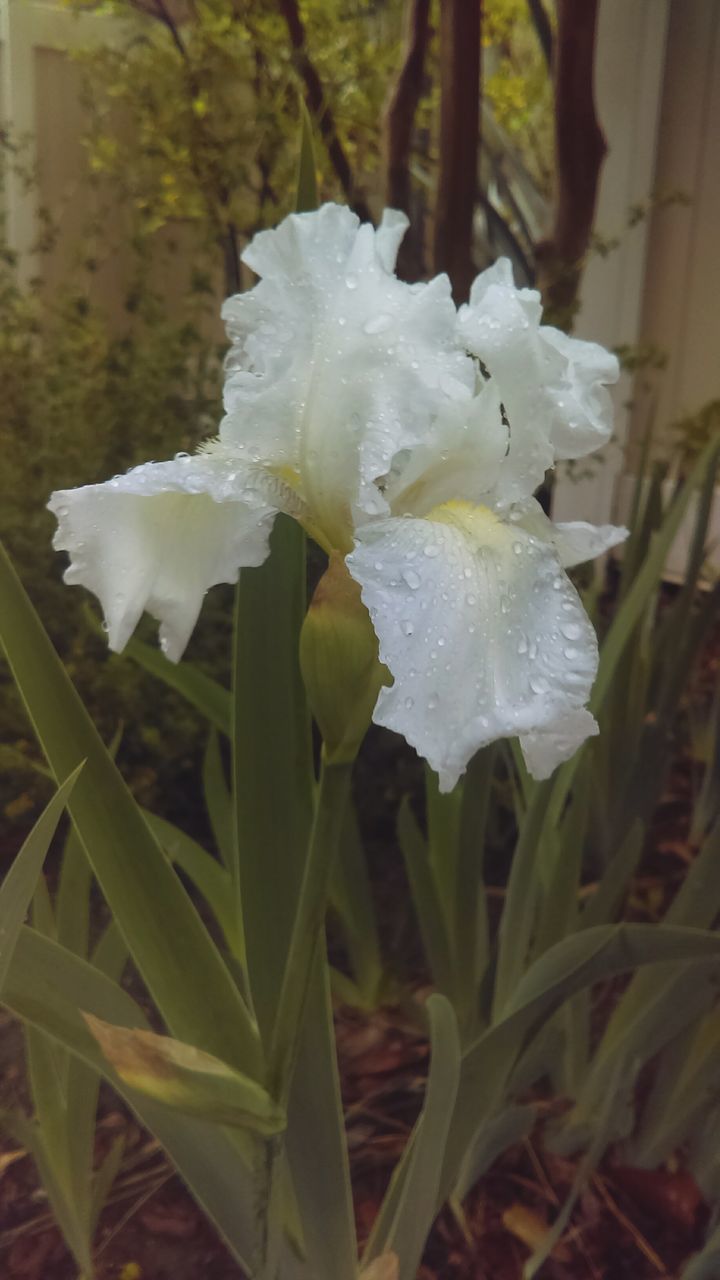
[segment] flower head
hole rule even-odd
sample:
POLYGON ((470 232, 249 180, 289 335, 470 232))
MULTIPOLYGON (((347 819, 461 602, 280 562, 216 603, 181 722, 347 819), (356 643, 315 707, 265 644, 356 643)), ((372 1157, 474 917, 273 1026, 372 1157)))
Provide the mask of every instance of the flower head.
POLYGON ((617 361, 603 349, 542 326, 539 294, 514 287, 508 262, 499 262, 475 281, 468 305, 456 312, 446 276, 416 286, 403 283, 392 274, 406 218, 388 211, 376 231, 339 206, 326 205, 315 213, 289 216, 276 230, 257 234, 242 257, 261 278, 255 289, 226 301, 223 312, 230 338, 223 421, 217 438, 194 456, 143 465, 107 483, 53 494, 49 505, 60 522, 54 544, 72 556, 66 579, 89 586, 103 603, 111 647, 121 650, 145 608, 160 620, 161 644, 170 658, 180 658, 208 588, 265 559, 272 520, 279 510, 295 516, 328 552, 340 552, 359 587, 393 683, 379 693, 373 719, 403 734, 439 773, 442 787, 452 787, 477 748, 501 736, 519 736, 531 772, 542 778, 597 728, 585 707, 598 663, 595 636, 565 569, 620 542, 625 530, 550 523, 532 496, 547 469, 561 458, 579 457, 607 441, 610 433, 610 401, 604 385, 617 378, 617 361))

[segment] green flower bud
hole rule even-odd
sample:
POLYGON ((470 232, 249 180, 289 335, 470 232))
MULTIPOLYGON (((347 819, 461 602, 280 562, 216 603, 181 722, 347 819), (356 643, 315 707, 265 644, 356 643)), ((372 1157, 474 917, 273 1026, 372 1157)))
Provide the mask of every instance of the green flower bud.
POLYGON ((377 639, 367 610, 361 599, 360 587, 350 576, 341 553, 333 551, 326 571, 317 586, 302 628, 300 642, 300 665, 311 709, 323 736, 325 757, 331 763, 348 763, 353 761, 369 725, 380 688, 391 681, 387 668, 379 662, 377 639))

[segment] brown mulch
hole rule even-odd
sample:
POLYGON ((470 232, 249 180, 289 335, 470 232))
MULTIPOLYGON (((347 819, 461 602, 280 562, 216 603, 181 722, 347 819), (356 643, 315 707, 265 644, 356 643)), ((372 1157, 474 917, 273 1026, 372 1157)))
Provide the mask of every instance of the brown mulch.
MULTIPOLYGON (((670 1280, 701 1243, 708 1212, 691 1177, 680 1170, 642 1171, 615 1166, 610 1159, 592 1178, 574 1210, 569 1228, 538 1275, 545 1280, 670 1280)), ((103 1216, 97 1243, 97 1280, 239 1280, 240 1272, 164 1158, 156 1143, 119 1109, 109 1092, 103 1100, 114 1109, 106 1110, 98 1130, 98 1157, 102 1156, 119 1132, 125 1133, 124 1163, 103 1216)), ((553 1109, 539 1101, 539 1125, 531 1139, 506 1151, 470 1195, 459 1218, 446 1208, 434 1227, 425 1254, 420 1280, 521 1280, 523 1264, 555 1217, 572 1185, 577 1165, 542 1148, 542 1121, 553 1109)), ((429 1052, 424 1038, 392 1010, 368 1016, 341 1009, 336 1022, 360 1242, 367 1237, 389 1179, 420 1108, 429 1052)), ((0 1159, 0 1273, 4 1280, 75 1280, 76 1272, 53 1222, 30 1159, 7 1143, 0 1159)))

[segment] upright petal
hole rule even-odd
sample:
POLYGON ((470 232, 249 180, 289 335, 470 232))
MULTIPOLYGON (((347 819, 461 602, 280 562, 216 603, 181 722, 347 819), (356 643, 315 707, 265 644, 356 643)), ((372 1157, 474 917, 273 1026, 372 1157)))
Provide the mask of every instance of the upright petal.
POLYGON ((474 389, 475 373, 472 361, 456 347, 454 308, 447 279, 441 276, 427 285, 406 285, 391 274, 406 219, 388 212, 377 231, 338 206, 328 205, 314 213, 289 216, 275 231, 260 233, 245 252, 244 260, 263 277, 251 292, 227 300, 223 312, 232 341, 225 395, 227 416, 220 429, 223 441, 261 463, 287 468, 296 474, 298 486, 330 545, 346 550, 352 545, 352 522, 388 509, 375 482, 386 474, 396 453, 422 439, 437 412, 449 401, 474 389))
POLYGON ((53 493, 48 505, 59 521, 53 545, 68 552, 72 561, 64 576, 68 583, 84 585, 98 597, 103 609, 111 649, 121 651, 145 609, 160 622, 160 644, 169 659, 178 661, 194 627, 206 590, 217 583, 235 583, 240 568, 264 562, 272 520, 284 498, 273 482, 241 471, 228 457, 210 454, 142 465, 105 483, 53 493))
POLYGON ((519 739, 527 767, 533 777, 539 781, 549 777, 557 766, 572 757, 585 740, 599 733, 599 728, 592 714, 585 708, 576 708, 561 713, 555 721, 536 731, 520 735, 519 739))
POLYGON ((459 341, 478 358, 496 383, 509 420, 511 446, 498 483, 498 499, 508 502, 529 496, 541 482, 545 471, 560 459, 581 457, 608 442, 612 427, 612 404, 604 385, 618 380, 617 358, 596 344, 575 339, 541 323, 541 296, 534 290, 514 288, 510 263, 502 259, 475 280, 468 305, 460 309, 458 320, 459 341))
MULTIPOLYGON (((428 519, 394 518, 372 523, 358 530, 356 547, 346 563, 360 586, 379 639, 380 658, 394 676, 394 684, 381 691, 373 719, 403 735, 440 775, 441 788, 450 790, 478 748, 500 737, 555 731, 561 718, 584 707, 597 667, 597 640, 574 588, 561 569, 553 548, 519 528, 505 524, 489 509, 458 501, 433 511, 428 519)), ((547 759, 530 748, 530 763, 547 759)))

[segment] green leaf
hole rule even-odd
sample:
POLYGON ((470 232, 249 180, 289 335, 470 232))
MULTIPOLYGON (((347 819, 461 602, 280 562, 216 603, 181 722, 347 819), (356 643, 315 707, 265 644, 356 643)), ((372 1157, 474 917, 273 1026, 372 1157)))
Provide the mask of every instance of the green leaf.
POLYGON ((17 578, 4 551, 0 550, 0 632, 11 668, 43 749, 56 777, 66 777, 83 759, 87 763, 72 793, 68 807, 91 866, 139 970, 170 1029, 180 1037, 199 1044, 250 1075, 260 1075, 262 1058, 257 1031, 230 975, 191 902, 154 838, 96 731, 17 578))
POLYGON ((229 948, 242 964, 244 960, 244 950, 242 934, 242 921, 235 912, 231 876, 220 863, 191 837, 165 818, 143 809, 145 818, 152 832, 172 863, 189 878, 205 899, 222 931, 229 948))
POLYGON ((230 692, 191 663, 183 662, 174 663, 168 660, 159 649, 132 636, 124 651, 124 655, 134 660, 148 672, 179 694, 218 730, 227 736, 230 732, 231 712, 231 697, 230 692))
POLYGON ((157 1137, 201 1208, 218 1229, 246 1274, 250 1274, 257 1246, 254 1179, 250 1169, 246 1135, 181 1114, 129 1089, 108 1065, 78 1011, 82 1008, 115 1025, 148 1028, 145 1016, 129 995, 118 985, 87 962, 30 929, 22 929, 1 1001, 19 1018, 39 1028, 95 1070, 104 1075, 137 1115, 140 1123, 157 1137))
POLYGON ((454 991, 454 973, 453 960, 444 917, 439 899, 435 880, 430 865, 426 843, 415 819, 408 799, 404 797, 399 810, 397 824, 398 840, 402 851, 426 957, 435 982, 440 992, 449 996, 454 991))
POLYGON ((501 1102, 520 1049, 561 1004, 577 992, 599 981, 642 965, 664 961, 710 961, 720 957, 720 938, 701 930, 674 928, 663 925, 619 925, 595 927, 567 938, 549 950, 530 967, 508 1001, 501 1020, 478 1037, 464 1054, 458 1099, 449 1135, 441 1186, 444 1197, 452 1190, 467 1154, 480 1129, 501 1102))
POLYGON ((298 642, 305 606, 305 536, 299 525, 288 517, 278 516, 270 541, 270 556, 260 568, 243 569, 238 586, 235 628, 233 762, 236 815, 237 896, 242 899, 249 981, 255 1010, 264 1038, 269 1036, 279 995, 312 819, 313 785, 310 721, 299 669, 298 642))
POLYGON ((349 803, 347 807, 344 826, 337 858, 331 874, 330 902, 340 921, 350 964, 361 1003, 371 1008, 377 1000, 383 976, 383 970, 376 916, 365 858, 353 805, 349 803))
POLYGON ((325 947, 321 945, 313 968, 291 1088, 286 1146, 301 1222, 310 1274, 331 1277, 335 1280, 357 1280, 357 1251, 343 1108, 335 1050, 334 1030, 325 947))
POLYGON ((277 1134, 286 1126, 284 1113, 258 1084, 208 1053, 173 1039, 142 1029, 130 1029, 108 1023, 86 1012, 85 1021, 105 1057, 122 1081, 131 1088, 185 1114, 251 1130, 265 1136, 277 1134))
POLYGON ((63 811, 84 765, 81 760, 74 768, 48 804, 31 831, 0 886, 0 994, 3 987, 22 926, 28 911, 46 855, 63 811))
POLYGON ((231 872, 234 862, 234 826, 232 798, 227 785, 217 732, 213 731, 209 737, 203 761, 202 779, 205 802, 217 848, 224 864, 231 872))
POLYGON ((450 1003, 442 995, 431 995, 426 1005, 430 1023, 431 1049, 430 1069, 423 1108, 402 1158, 395 1170, 363 1258, 363 1265, 390 1250, 399 1256, 399 1280, 414 1280, 420 1264, 427 1235, 437 1208, 443 1154, 460 1077, 460 1044, 456 1018, 450 1003))

